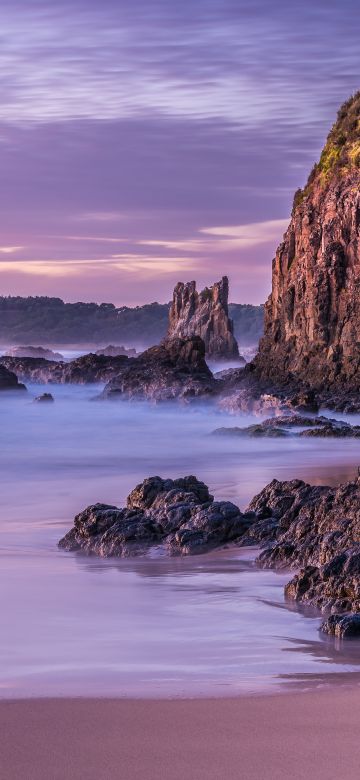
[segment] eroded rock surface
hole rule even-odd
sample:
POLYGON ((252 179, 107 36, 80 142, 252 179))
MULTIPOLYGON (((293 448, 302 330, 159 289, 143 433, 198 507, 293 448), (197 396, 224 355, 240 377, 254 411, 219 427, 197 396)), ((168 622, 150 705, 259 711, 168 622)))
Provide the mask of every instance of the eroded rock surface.
POLYGON ((201 553, 239 538, 246 530, 253 519, 252 515, 243 515, 235 505, 226 501, 215 501, 209 493, 208 487, 193 476, 176 479, 162 479, 156 476, 145 480, 129 494, 126 508, 98 504, 88 507, 74 518, 74 526, 59 543, 60 548, 71 551, 82 551, 104 557, 114 556, 125 557, 132 555, 146 554, 150 549, 156 547, 170 555, 184 555, 201 553))
POLYGON ((25 391, 26 389, 25 385, 19 382, 17 377, 15 373, 9 370, 3 365, 1 363, 0 368, 0 391, 25 391))
POLYGON ((296 192, 291 222, 279 247, 273 264, 272 291, 265 308, 265 331, 254 366, 260 379, 289 382, 295 379, 309 387, 318 389, 333 407, 346 409, 346 395, 350 394, 352 409, 359 409, 359 400, 356 396, 360 387, 360 344, 359 340, 360 320, 359 293, 360 265, 360 92, 340 108, 337 121, 330 133, 318 164, 314 168, 304 190, 296 192))
POLYGON ((276 568, 295 568, 300 570, 284 589, 287 597, 302 603, 309 603, 324 611, 360 611, 360 478, 337 487, 311 486, 299 480, 281 482, 274 480, 253 499, 249 506, 249 511, 255 512, 258 519, 243 539, 244 543, 258 543, 267 545, 258 558, 258 564, 263 567, 276 568))
POLYGON ((103 393, 103 397, 113 399, 133 399, 159 401, 166 401, 177 399, 187 401, 197 398, 210 398, 218 392, 218 385, 206 363, 204 342, 198 336, 187 339, 175 338, 165 341, 161 345, 150 348, 136 358, 129 361, 106 386, 103 393))
POLYGON ((215 359, 239 359, 238 345, 233 333, 233 324, 228 313, 228 298, 229 286, 227 276, 223 278, 211 287, 198 292, 195 281, 184 283, 179 282, 174 289, 173 298, 169 314, 169 324, 167 339, 179 338, 186 339, 198 335, 204 342, 207 357, 215 359))
POLYGON ((65 384, 69 383, 82 384, 106 382, 118 372, 129 359, 125 356, 109 357, 90 353, 69 362, 55 361, 50 361, 43 358, 20 358, 6 357, 1 359, 3 364, 9 369, 14 371, 19 378, 33 383, 48 384, 65 384))
POLYGON ((352 426, 351 424, 322 416, 307 417, 299 414, 288 414, 284 416, 277 416, 269 418, 261 422, 245 427, 222 427, 214 430, 212 435, 217 435, 239 437, 284 437, 288 436, 328 438, 360 438, 360 426, 352 426))

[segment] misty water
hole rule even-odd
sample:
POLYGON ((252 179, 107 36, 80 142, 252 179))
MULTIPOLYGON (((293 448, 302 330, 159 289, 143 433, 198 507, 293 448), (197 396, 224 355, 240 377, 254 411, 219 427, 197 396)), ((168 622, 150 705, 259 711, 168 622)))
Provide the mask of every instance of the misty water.
POLYGON ((305 613, 284 603, 283 588, 290 575, 256 569, 254 550, 234 548, 185 559, 160 557, 106 560, 57 550, 57 542, 71 526, 74 515, 88 504, 99 501, 122 506, 130 490, 145 477, 152 475, 175 477, 192 473, 206 482, 217 499, 230 499, 244 509, 251 497, 273 478, 301 478, 314 483, 334 484, 354 476, 360 459, 359 443, 355 440, 278 439, 250 440, 209 436, 219 425, 247 425, 255 420, 249 416, 229 417, 207 406, 188 408, 119 402, 92 402, 100 387, 52 387, 55 404, 32 404, 31 397, 46 389, 37 386, 21 397, 2 396, 0 406, 1 451, 0 572, 1 628, 0 661, 0 696, 9 697, 60 695, 180 696, 231 695, 355 680, 360 669, 360 644, 354 642, 336 643, 319 635, 320 615, 305 613))

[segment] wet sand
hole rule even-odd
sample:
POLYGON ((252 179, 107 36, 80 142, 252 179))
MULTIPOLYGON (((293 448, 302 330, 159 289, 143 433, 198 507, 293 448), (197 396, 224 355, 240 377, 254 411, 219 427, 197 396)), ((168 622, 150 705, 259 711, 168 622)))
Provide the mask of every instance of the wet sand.
POLYGON ((293 693, 249 698, 198 700, 55 699, 8 701, 0 702, 0 775, 3 780, 139 780, 254 780, 331 780, 342 777, 352 780, 359 778, 360 689, 341 689, 312 693, 293 693))

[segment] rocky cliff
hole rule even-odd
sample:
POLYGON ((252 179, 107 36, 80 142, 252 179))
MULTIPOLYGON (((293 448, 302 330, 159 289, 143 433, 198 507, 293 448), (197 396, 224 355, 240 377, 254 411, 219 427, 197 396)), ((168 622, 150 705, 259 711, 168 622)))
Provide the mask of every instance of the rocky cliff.
POLYGON ((233 359, 239 357, 238 345, 233 334, 233 324, 228 314, 228 296, 229 288, 227 276, 223 278, 211 287, 198 292, 195 281, 184 283, 178 283, 175 288, 169 314, 169 325, 167 338, 190 338, 197 335, 204 341, 206 354, 208 358, 233 359))
POLYGON ((265 308, 265 334, 260 343, 259 355, 255 361, 255 368, 260 377, 275 380, 288 380, 292 376, 315 388, 337 387, 347 391, 360 389, 360 129, 360 91, 340 108, 337 120, 329 135, 319 161, 314 167, 304 189, 296 191, 290 224, 273 262, 272 291, 265 308))

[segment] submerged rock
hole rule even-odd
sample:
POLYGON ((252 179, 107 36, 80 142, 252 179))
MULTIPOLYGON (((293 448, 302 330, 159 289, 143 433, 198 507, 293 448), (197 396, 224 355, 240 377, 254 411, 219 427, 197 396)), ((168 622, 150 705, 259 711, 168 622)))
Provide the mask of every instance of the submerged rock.
POLYGON ((1 363, 0 368, 0 391, 25 391, 26 389, 25 385, 19 382, 17 377, 15 373, 9 370, 3 365, 1 363))
POLYGON ((198 335, 204 342, 207 357, 214 359, 239 359, 238 345, 233 333, 233 324, 228 313, 228 298, 229 286, 228 279, 225 275, 220 281, 200 292, 197 291, 195 281, 184 283, 179 282, 174 289, 173 300, 170 309, 167 339, 187 339, 198 335))
POLYGON ((304 437, 331 437, 360 438, 360 426, 353 426, 345 422, 323 416, 317 417, 307 417, 297 414, 287 414, 289 415, 269 418, 262 422, 245 427, 222 427, 214 430, 212 435, 220 435, 244 437, 284 437, 290 435, 304 437), (300 428, 304 430, 293 431, 294 428, 300 428))
POLYGON ((90 506, 75 517, 74 526, 59 543, 60 548, 70 551, 82 551, 104 557, 116 556, 125 557, 132 555, 146 554, 151 547, 157 547, 169 555, 181 555, 198 554, 240 538, 254 520, 253 515, 245 515, 231 502, 223 501, 215 502, 206 485, 192 476, 176 479, 163 479, 157 476, 146 479, 133 490, 128 497, 126 508, 98 504, 90 506))
POLYGON ((34 398, 34 403, 52 403, 54 402, 54 398, 52 394, 50 393, 44 393, 34 398))
POLYGON ((98 355, 103 355, 112 357, 121 356, 136 357, 137 353, 136 348, 127 348, 122 345, 113 345, 111 344, 106 347, 97 350, 95 354, 98 355))

